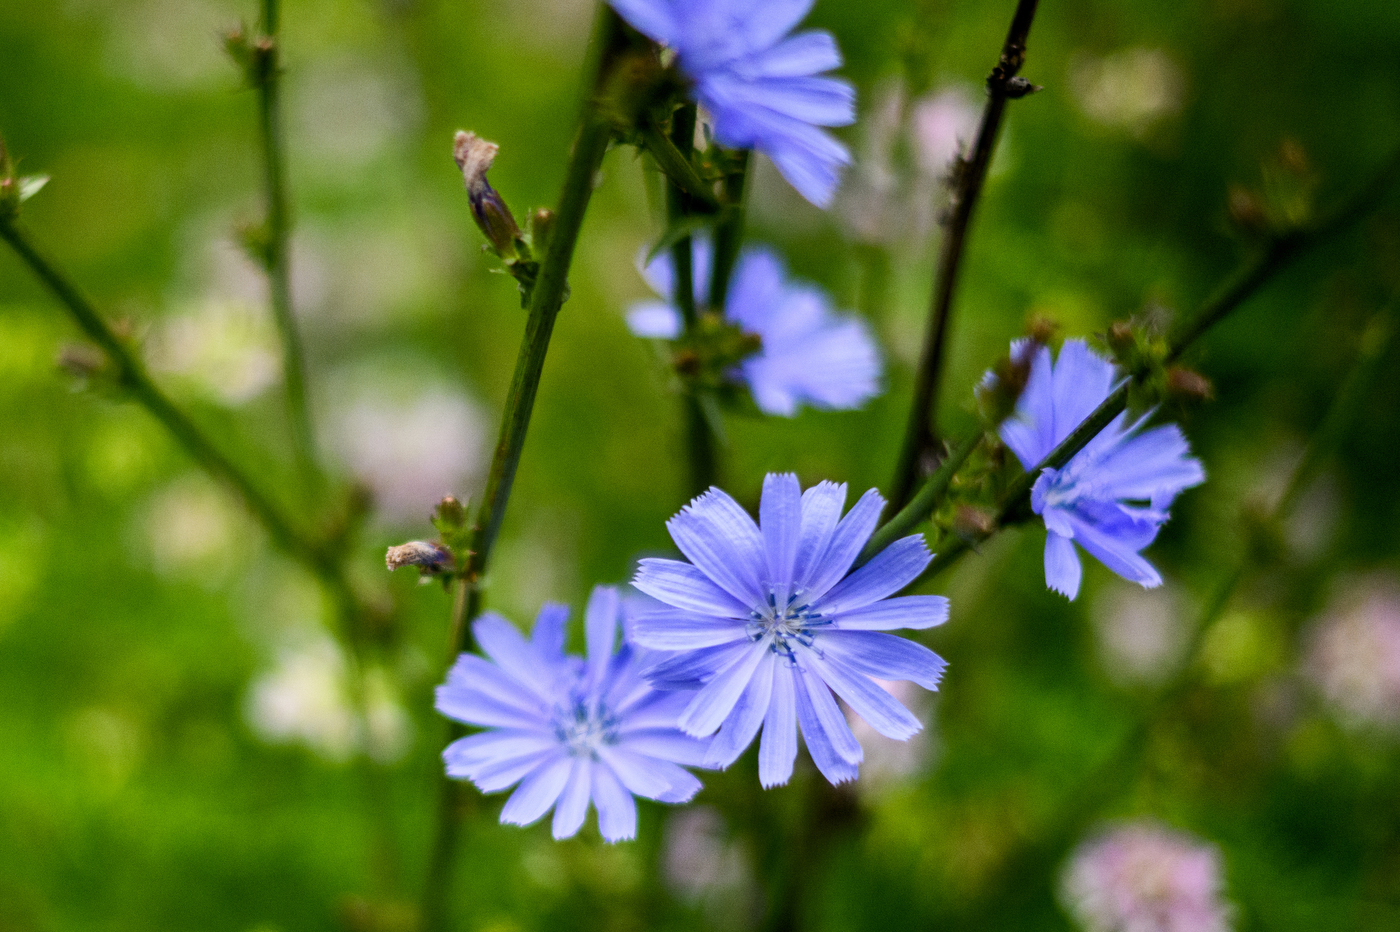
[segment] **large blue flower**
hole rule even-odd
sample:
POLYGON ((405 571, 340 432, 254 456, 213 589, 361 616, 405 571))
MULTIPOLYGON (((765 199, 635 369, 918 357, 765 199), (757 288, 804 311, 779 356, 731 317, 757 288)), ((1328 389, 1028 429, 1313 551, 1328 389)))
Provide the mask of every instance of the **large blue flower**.
MULTIPOLYGON (((759 408, 770 415, 793 416, 801 403, 828 410, 856 409, 880 392, 882 364, 876 343, 863 319, 833 313, 828 295, 816 287, 788 280, 782 261, 770 249, 746 248, 737 263, 725 302, 724 315, 732 323, 760 338, 761 349, 741 362, 735 375, 749 388, 759 408)), ((629 328, 639 336, 674 340, 682 334, 680 311, 666 301, 644 301, 633 306, 628 313, 629 328)), ((674 283, 670 254, 661 254, 642 270, 653 290, 670 299, 674 283)), ((708 239, 695 238, 693 267, 697 306, 702 306, 712 254, 708 239)))
POLYGON ((632 794, 671 803, 687 802, 700 788, 700 782, 679 764, 702 765, 707 744, 677 731, 676 722, 687 701, 683 695, 657 691, 638 675, 639 661, 630 645, 614 652, 620 601, 615 588, 595 587, 586 610, 587 659, 563 653, 568 607, 548 604, 541 609, 530 642, 501 616, 486 614, 473 625, 476 638, 490 660, 463 653, 436 694, 437 711, 457 721, 489 729, 451 743, 443 754, 449 776, 470 779, 483 792, 496 792, 521 783, 502 808, 501 823, 530 824, 554 807, 553 837, 572 837, 583 824, 590 798, 597 809, 600 833, 610 842, 635 837, 637 814, 632 794))
POLYGON ((768 474, 760 505, 760 526, 729 496, 716 488, 698 497, 667 524, 672 537, 690 563, 664 559, 643 559, 632 585, 665 605, 633 617, 632 638, 640 645, 675 654, 648 667, 644 674, 661 688, 690 689, 679 727, 695 737, 715 734, 705 763, 725 767, 741 754, 762 727, 758 775, 766 788, 789 780, 797 749, 798 725, 815 765, 833 784, 856 778, 863 751, 832 696, 832 690, 879 733, 903 741, 922 729, 918 719, 871 679, 906 680, 934 690, 947 664, 929 649, 883 630, 934 627, 947 619, 947 599, 935 595, 889 597, 912 582, 932 558, 921 535, 901 538, 852 573, 850 568, 875 528, 884 502, 876 490, 868 491, 842 519, 847 487, 824 481, 802 493, 795 475, 768 474))
POLYGON ((756 149, 767 155, 786 179, 809 201, 824 208, 831 202, 842 168, 850 163, 849 150, 820 127, 843 126, 854 122, 854 90, 847 82, 819 75, 840 66, 843 60, 831 34, 819 30, 788 35, 813 6, 813 0, 610 0, 612 6, 638 31, 676 51, 679 68, 693 85, 693 94, 708 113, 716 141, 731 148, 756 149))
MULTIPOLYGON (((1155 587, 1163 581, 1156 570, 1140 553, 1155 537, 1169 516, 1168 508, 1181 491, 1204 482, 1205 474, 1176 424, 1143 429, 1146 417, 1130 423, 1123 412, 1061 469, 1044 469, 1032 489, 1032 508, 1043 518, 1048 534, 1044 558, 1047 586, 1074 600, 1083 575, 1076 543, 1117 574, 1144 587, 1155 587)), ((1092 352, 1082 340, 1067 340, 1054 363, 1048 348, 1025 342, 1013 343, 1013 355, 1034 352, 1028 382, 1018 401, 1015 414, 1001 426, 1001 437, 1027 470, 1032 469, 1077 427, 1112 391, 1117 381, 1114 364, 1092 352)))

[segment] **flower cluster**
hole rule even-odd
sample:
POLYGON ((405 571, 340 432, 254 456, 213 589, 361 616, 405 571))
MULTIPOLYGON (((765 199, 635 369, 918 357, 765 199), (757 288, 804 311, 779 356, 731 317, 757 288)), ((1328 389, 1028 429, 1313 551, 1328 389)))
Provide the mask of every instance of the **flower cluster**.
MULTIPOLYGON (((862 319, 834 314, 828 297, 818 288, 789 280, 780 258, 765 248, 749 248, 740 255, 723 309, 725 320, 759 339, 759 350, 741 360, 730 375, 733 380, 748 387, 758 407, 767 414, 792 417, 802 404, 829 410, 856 409, 879 393, 882 366, 877 344, 862 319)), ((669 301, 646 301, 635 304, 628 312, 629 328, 640 337, 674 340, 683 336, 681 313, 669 301)), ((662 254, 644 267, 641 273, 655 292, 669 299, 674 293, 674 274, 670 256, 662 254)), ((695 238, 693 266, 697 306, 705 303, 701 284, 708 280, 712 253, 708 239, 695 238)))
POLYGON ((767 788, 788 782, 794 768, 799 730, 817 767, 833 784, 855 779, 864 754, 835 700, 837 695, 880 735, 904 741, 921 730, 922 724, 881 685, 881 680, 902 680, 935 690, 946 665, 933 651, 885 631, 928 628, 947 620, 948 600, 938 596, 890 597, 913 581, 932 558, 920 535, 903 538, 852 571, 885 503, 872 489, 842 518, 847 487, 824 481, 803 493, 794 475, 766 477, 758 525, 731 497, 716 488, 699 497, 669 522, 670 535, 690 562, 643 559, 633 585, 655 602, 629 615, 624 645, 614 650, 622 606, 616 589, 596 587, 585 612, 587 658, 564 655, 566 607, 545 605, 527 642, 507 620, 490 614, 477 621, 473 633, 489 659, 463 653, 437 694, 437 710, 452 719, 487 730, 452 743, 443 754, 449 775, 472 780, 484 793, 519 785, 503 808, 501 822, 529 825, 554 807, 553 835, 564 839, 580 830, 591 798, 603 836, 612 842, 635 834, 635 795, 666 802, 687 802, 701 785, 683 766, 724 767, 734 762, 763 730, 759 754, 760 782, 767 788))
POLYGON ((821 128, 854 123, 854 90, 848 83, 822 74, 840 66, 843 60, 831 34, 819 30, 788 35, 810 10, 814 0, 609 0, 614 9, 638 31, 675 52, 678 67, 692 86, 692 95, 706 110, 716 141, 727 147, 758 150, 768 156, 784 177, 808 200, 823 208, 831 203, 843 167, 850 163, 849 150, 821 128))
MULTIPOLYGON (((1168 509, 1179 493, 1204 481, 1205 473, 1176 424, 1144 429, 1147 416, 1130 423, 1126 413, 1120 414, 1061 469, 1044 468, 1032 489, 1032 510, 1042 517, 1048 533, 1044 561, 1047 586, 1074 600, 1083 575, 1076 544, 1123 578, 1149 588, 1162 584, 1158 571, 1139 553, 1154 540, 1169 516, 1168 509)), ((1054 362, 1048 348, 1025 340, 1012 345, 1013 359, 1033 353, 1028 381, 1018 400, 1014 416, 1002 424, 1001 437, 1027 471, 1034 468, 1111 394, 1118 379, 1113 363, 1095 354, 1082 340, 1067 340, 1054 362)))

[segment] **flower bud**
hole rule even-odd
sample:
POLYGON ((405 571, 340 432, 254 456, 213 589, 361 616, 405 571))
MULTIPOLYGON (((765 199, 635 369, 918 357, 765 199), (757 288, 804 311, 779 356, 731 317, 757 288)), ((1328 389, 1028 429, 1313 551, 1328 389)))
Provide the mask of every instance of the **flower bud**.
POLYGON ((386 566, 391 572, 406 566, 415 566, 419 568, 423 576, 432 576, 451 568, 453 558, 450 552, 438 544, 421 541, 411 541, 404 544, 388 548, 386 555, 386 566))
POLYGON ((509 263, 517 258, 517 242, 521 235, 518 226, 505 202, 486 180, 486 172, 490 168, 499 149, 498 145, 480 138, 471 132, 459 131, 454 138, 453 158, 462 172, 474 219, 498 255, 509 263))
POLYGON ((466 519, 466 509, 462 503, 452 495, 445 495, 436 508, 434 524, 440 528, 459 529, 465 525, 466 519))
POLYGON ((959 504, 954 513, 951 524, 952 531, 961 539, 974 542, 983 540, 997 531, 996 517, 989 509, 966 504, 959 504))
POLYGON ((542 257, 547 250, 550 235, 552 231, 554 219, 554 212, 550 209, 541 207, 532 212, 530 220, 532 246, 535 254, 542 257))
POLYGON ((1166 374, 1166 389, 1168 394, 1178 399, 1193 401, 1207 401, 1214 397, 1213 386, 1210 380, 1198 372, 1182 367, 1170 367, 1166 374))

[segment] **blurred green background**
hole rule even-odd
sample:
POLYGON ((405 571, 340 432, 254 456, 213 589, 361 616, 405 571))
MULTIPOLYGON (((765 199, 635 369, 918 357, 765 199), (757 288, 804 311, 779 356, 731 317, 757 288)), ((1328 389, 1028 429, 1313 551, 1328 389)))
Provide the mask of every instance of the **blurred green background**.
MULTIPOLYGON (((426 517, 441 494, 478 495, 524 322, 512 282, 483 254, 449 150, 453 130, 469 127, 502 147, 490 179, 519 215, 558 196, 593 7, 583 0, 289 0, 283 30, 297 309, 307 342, 316 421, 327 463, 374 488, 380 507, 356 542, 360 582, 396 607, 391 643, 370 676, 371 749, 388 791, 367 800, 327 607, 317 589, 139 408, 82 386, 54 360, 78 332, 9 251, 0 256, 0 931, 409 929, 431 832, 442 725, 430 708, 446 644, 447 596, 381 569, 384 546, 432 533, 426 517)), ((1211 479, 1183 497, 1151 556, 1169 582, 1147 596, 1093 564, 1073 605, 1043 589, 1040 530, 1007 531, 934 584, 953 599, 951 623, 924 639, 952 663, 941 694, 917 706, 929 729, 904 752, 869 741, 865 774, 853 790, 821 794, 808 764, 790 787, 761 794, 747 758, 682 811, 644 804, 639 842, 606 847, 591 826, 570 842, 496 823, 500 798, 479 799, 465 834, 452 913, 462 930, 757 928, 778 848, 796 849, 803 929, 1071 928, 1055 891, 1067 846, 1013 858, 1076 809, 1083 780, 1136 728, 1205 600, 1244 552, 1242 508, 1275 498, 1355 357, 1363 326, 1400 287, 1400 215, 1395 200, 1282 275, 1190 355, 1217 388, 1213 403, 1175 409, 1211 479), (820 840, 785 829, 805 804, 826 813, 820 840)), ((1346 196, 1400 143, 1400 7, 1388 0, 1189 0, 1173 4, 1046 0, 1034 25, 1025 75, 1046 90, 1012 106, 965 265, 944 396, 944 423, 970 424, 970 386, 1034 313, 1086 335, 1134 312, 1189 314, 1243 254, 1225 206, 1233 185, 1258 190, 1283 159, 1313 180, 1322 206, 1346 196)), ((1400 625, 1400 370, 1392 353, 1358 421, 1193 661, 1203 671, 1183 701, 1148 726, 1143 750, 1076 819, 1071 843, 1100 819, 1156 817, 1218 847, 1238 930, 1400 929, 1400 655, 1319 648, 1329 618, 1400 625)), ((24 172, 53 176, 23 219, 112 319, 129 321, 161 383, 288 503, 297 500, 264 281, 237 246, 237 229, 262 215, 254 99, 221 51, 220 33, 258 14, 251 0, 58 0, 0 4, 0 132, 24 172)), ((976 0, 819 0, 809 22, 836 33, 859 93, 861 122, 843 134, 861 160, 835 210, 817 212, 761 163, 751 191, 750 239, 778 245, 795 272, 870 315, 887 354, 887 393, 863 411, 730 421, 725 486, 750 504, 769 469, 866 488, 887 483, 901 435, 937 239, 933 226, 948 138, 967 137, 1014 4, 976 0)), ((633 261, 660 229, 658 183, 632 149, 609 154, 580 245, 491 581, 490 606, 525 624, 547 598, 580 605, 592 584, 624 582, 638 555, 668 551, 664 521, 684 500, 679 409, 653 348, 626 333, 624 307, 647 294, 633 261)))

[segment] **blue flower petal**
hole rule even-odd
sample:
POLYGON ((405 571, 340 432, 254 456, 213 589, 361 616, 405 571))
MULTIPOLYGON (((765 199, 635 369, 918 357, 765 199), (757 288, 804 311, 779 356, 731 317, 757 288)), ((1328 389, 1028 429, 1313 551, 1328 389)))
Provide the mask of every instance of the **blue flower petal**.
POLYGON ((599 830, 605 840, 611 843, 634 838, 636 834, 637 822, 636 804, 631 794, 625 789, 612 770, 606 763, 600 762, 594 767, 591 794, 594 805, 597 810, 599 830))
POLYGON ((857 609, 832 613, 834 631, 878 631, 898 629, 926 629, 943 624, 948 619, 949 605, 945 596, 914 595, 884 599, 857 609))
POLYGON ((765 477, 760 504, 760 526, 767 561, 768 575, 767 580, 778 602, 785 602, 791 591, 801 534, 802 517, 801 490, 796 474, 770 474, 765 477))
POLYGON ((746 638, 725 644, 679 652, 643 669, 643 674, 657 689, 670 690, 695 690, 706 684, 720 671, 727 668, 738 659, 739 655, 751 648, 750 642, 746 638))
POLYGON ((550 692, 548 665, 531 644, 527 642, 516 627, 502 617, 493 613, 488 613, 481 616, 473 626, 473 632, 478 643, 482 649, 500 669, 528 688, 542 696, 548 696, 550 692))
POLYGON ((573 837, 582 826, 586 816, 591 791, 593 764, 588 758, 574 758, 571 772, 556 805, 552 826, 553 837, 557 840, 573 837))
POLYGON ((852 610, 865 607, 902 589, 914 581, 931 560, 932 556, 922 535, 911 535, 893 543, 835 586, 817 601, 816 606, 825 615, 839 616, 852 610))
POLYGON ((864 494, 840 522, 826 552, 821 558, 806 584, 806 594, 809 599, 816 600, 829 591, 848 571, 874 531, 885 502, 877 490, 871 489, 864 494))
POLYGON ((673 608, 660 608, 637 615, 633 621, 632 638, 641 646, 658 650, 685 650, 726 644, 746 637, 743 621, 695 613, 673 608))
POLYGON ((691 774, 675 764, 637 753, 615 745, 599 748, 599 756, 612 770, 624 787, 636 795, 665 802, 685 802, 697 792, 701 785, 691 774))
POLYGON ((762 535, 750 516, 726 493, 718 489, 712 489, 695 499, 669 521, 667 527, 678 548, 716 583, 745 604, 758 605, 764 597, 760 582, 766 571, 762 535))
POLYGON ((564 647, 567 622, 570 612, 568 606, 555 603, 545 603, 537 616, 531 638, 531 643, 542 658, 549 660, 562 659, 564 647))
POLYGON ((672 727, 622 731, 617 745, 631 752, 687 766, 704 766, 709 742, 687 736, 672 727))
POLYGON ((567 782, 572 769, 572 762, 569 757, 561 753, 527 776, 507 801, 502 811, 501 822, 506 824, 527 825, 539 820, 555 803, 567 782))
POLYGON ((795 583, 799 589, 805 592, 809 590, 811 578, 826 554, 840 518, 847 495, 847 485, 823 481, 803 492, 801 501, 802 513, 801 537, 794 572, 795 583))
POLYGON ((872 631, 850 631, 834 630, 823 636, 821 643, 826 654, 858 673, 883 679, 909 681, 929 690, 936 690, 947 665, 945 660, 926 647, 903 637, 872 631))
POLYGON ((679 725, 682 731, 697 737, 704 737, 717 730, 738 702, 760 661, 770 653, 765 643, 753 644, 748 651, 739 655, 737 660, 719 672, 703 687, 697 691, 680 718, 679 725))
POLYGON ((1044 555, 1044 563, 1046 583, 1049 588, 1064 595, 1072 601, 1076 598, 1081 584, 1082 574, 1082 565, 1071 539, 1053 531, 1048 531, 1044 555))
POLYGON ((768 710, 764 721, 759 756, 759 771, 760 783, 765 789, 788 783, 791 776, 797 751, 797 718, 795 688, 796 668, 790 664, 782 664, 775 667, 768 710))
POLYGON ((632 305, 627 312, 626 320, 629 331, 635 336, 647 339, 657 339, 672 340, 679 338, 683 331, 683 323, 680 313, 671 304, 661 301, 642 301, 632 305))
POLYGON ((676 15, 676 11, 669 0, 609 0, 610 4, 633 28, 656 41, 669 43, 680 33, 681 25, 676 15))
POLYGON ((705 762, 707 766, 724 768, 733 763, 753 741, 763 722, 770 704, 777 656, 770 651, 766 651, 738 701, 711 742, 705 762))
POLYGON ((632 585, 641 592, 669 605, 691 612, 733 618, 746 618, 751 608, 712 581, 709 576, 693 565, 673 560, 657 558, 645 558, 640 561, 632 585))
POLYGON ((819 656, 813 651, 805 660, 818 675, 859 715, 880 734, 895 740, 906 740, 923 729, 917 718, 887 692, 872 682, 869 677, 849 668, 834 655, 819 656))
POLYGON ((818 770, 834 785, 856 779, 859 772, 858 766, 863 757, 860 747, 826 686, 817 677, 799 668, 794 669, 796 711, 804 742, 818 770))
POLYGON ((589 683, 597 690, 601 690, 605 682, 604 675, 614 655, 614 649, 617 633, 617 619, 619 611, 619 597, 616 589, 608 586, 596 586, 591 593, 585 612, 585 629, 589 683))
POLYGON ((736 72, 749 76, 775 78, 811 75, 836 69, 842 65, 842 57, 832 34, 820 31, 805 31, 791 36, 768 49, 752 57, 736 68, 736 72))

